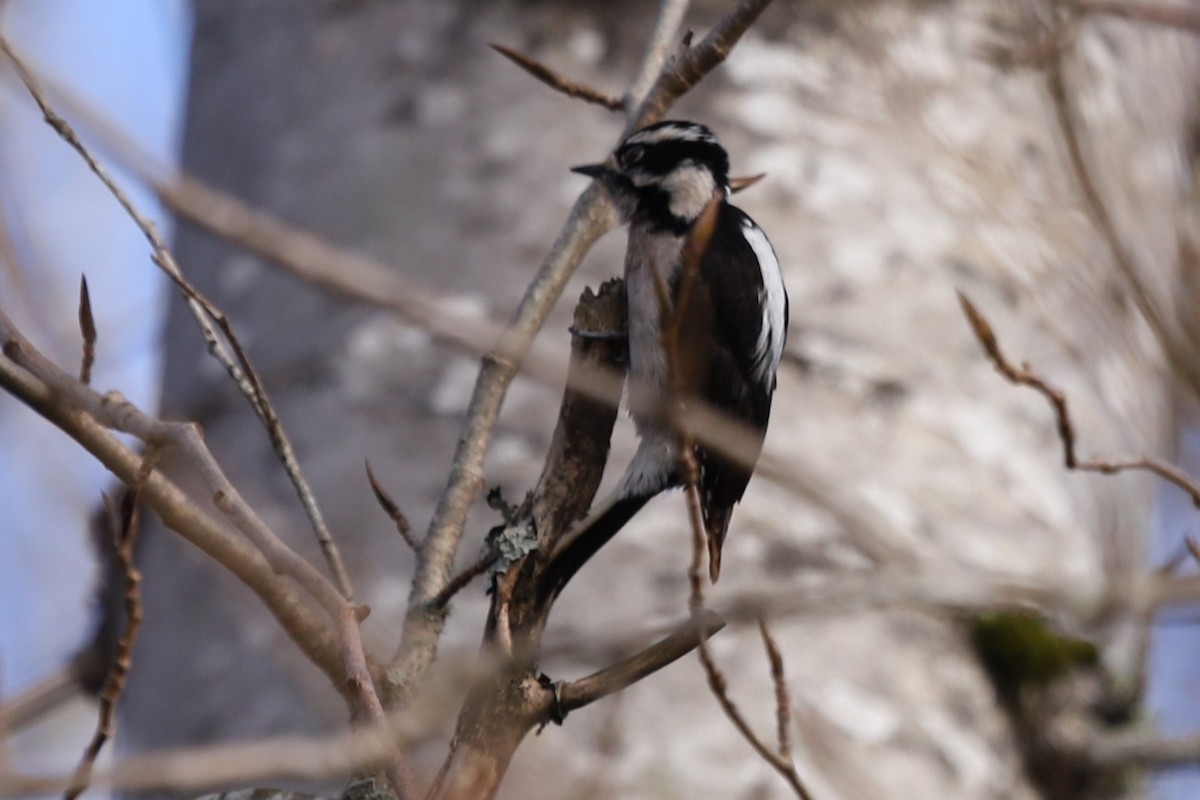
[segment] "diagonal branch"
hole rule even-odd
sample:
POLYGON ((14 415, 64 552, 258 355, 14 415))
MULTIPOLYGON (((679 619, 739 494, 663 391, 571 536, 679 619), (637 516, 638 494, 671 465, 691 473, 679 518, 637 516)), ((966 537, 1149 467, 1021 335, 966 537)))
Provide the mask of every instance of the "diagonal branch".
POLYGON ((93 315, 86 276, 81 276, 78 315, 79 324, 82 340, 82 353, 79 380, 86 385, 90 383, 92 370, 95 362, 96 353, 95 346, 97 339, 97 332, 93 315))
POLYGON ((1191 347, 1174 332, 1141 276, 1134 254, 1125 244, 1118 232, 1116 222, 1092 176, 1068 87, 1064 51, 1059 49, 1053 52, 1046 69, 1047 87, 1052 98, 1057 121, 1066 147, 1070 167, 1078 184, 1084 203, 1084 208, 1092 223, 1100 232, 1118 270, 1129 286, 1133 300, 1158 340, 1171 367, 1188 385, 1195 396, 1200 396, 1200 366, 1191 347))
MULTIPOLYGON (((61 423, 61 411, 75 412, 104 427, 133 435, 153 448, 172 446, 181 450, 206 483, 214 504, 259 551, 275 574, 289 576, 319 604, 332 621, 340 646, 341 668, 328 674, 350 705, 356 720, 382 727, 387 721, 372 677, 359 626, 359 611, 321 573, 282 541, 243 499, 204 444, 198 425, 166 422, 150 417, 114 391, 102 396, 68 375, 37 351, 20 333, 0 309, 0 341, 4 358, 0 359, 0 382, 41 414, 70 432, 69 427, 61 423), (45 396, 27 397, 20 380, 9 380, 4 373, 13 367, 45 388, 45 396)), ((399 753, 395 753, 384 767, 400 800, 411 797, 410 781, 399 753)), ((141 462, 132 478, 118 474, 129 486, 149 486, 155 473, 144 476, 141 462)), ((171 526, 171 509, 159 511, 165 522, 171 526)))
POLYGON ((1200 32, 1200 9, 1182 3, 1130 2, 1126 0, 1056 0, 1057 3, 1078 12, 1090 14, 1113 16, 1134 21, 1173 28, 1194 33, 1200 32))
MULTIPOLYGON (((278 580, 272 567, 258 550, 196 506, 177 485, 156 470, 143 484, 143 497, 168 528, 174 530, 227 569, 256 593, 301 650, 340 688, 341 669, 338 658, 338 650, 330 629, 287 583, 278 580)), ((80 444, 127 486, 136 482, 143 458, 125 445, 89 414, 63 404, 52 387, 5 357, 0 359, 0 386, 48 420, 80 444)))
POLYGON ((690 5, 690 0, 662 0, 659 7, 659 12, 642 60, 623 100, 627 115, 632 114, 660 74, 678 38, 678 34, 690 5))
POLYGON ((707 640, 725 627, 725 623, 716 612, 703 611, 697 618, 688 620, 662 640, 627 658, 621 660, 584 678, 562 684, 558 691, 558 701, 563 714, 576 710, 630 686, 679 659, 696 648, 700 639, 707 640))
MULTIPOLYGON (((707 551, 710 579, 715 581, 719 568, 719 552, 713 547, 705 527, 700 488, 700 471, 693 434, 681 421, 679 394, 682 389, 679 353, 681 329, 701 261, 708 248, 715 226, 721 198, 714 195, 689 231, 683 246, 679 294, 672 309, 663 276, 655 269, 656 287, 659 296, 662 346, 666 357, 668 415, 676 436, 676 445, 684 486, 689 525, 692 535, 692 554, 688 570, 690 613, 695 620, 707 613, 705 608, 703 567, 707 551)), ((694 643, 711 691, 729 720, 762 759, 782 776, 801 800, 809 800, 811 796, 800 778, 791 755, 787 726, 789 701, 783 679, 782 657, 761 620, 760 628, 771 664, 777 700, 778 752, 773 752, 754 732, 737 706, 728 695, 726 678, 714 661, 706 637, 697 636, 694 643)))
POLYGON ((371 468, 369 461, 365 461, 365 466, 370 486, 377 501, 388 517, 393 521, 400 536, 413 552, 419 555, 420 551, 420 546, 413 537, 409 521, 394 501, 378 482, 371 468))
POLYGON ((686 41, 674 56, 666 60, 657 77, 637 103, 626 132, 630 132, 658 120, 674 102, 696 85, 705 75, 726 59, 740 38, 766 9, 772 0, 742 0, 737 6, 718 22, 701 42, 691 47, 686 41))
POLYGON ((138 482, 126 491, 119 506, 107 495, 104 496, 117 560, 124 576, 124 590, 126 629, 120 637, 100 698, 100 711, 95 732, 72 778, 71 786, 65 791, 64 800, 74 800, 87 789, 96 759, 105 743, 114 735, 118 702, 127 682, 132 665, 132 650, 143 619, 141 588, 142 576, 134 562, 134 551, 139 530, 138 499, 142 485, 152 471, 157 452, 150 450, 138 475, 138 482))
POLYGON ((603 91, 568 79, 531 57, 497 43, 489 43, 491 48, 505 57, 522 69, 553 89, 570 97, 580 99, 603 107, 613 111, 621 111, 624 107, 621 99, 603 91))

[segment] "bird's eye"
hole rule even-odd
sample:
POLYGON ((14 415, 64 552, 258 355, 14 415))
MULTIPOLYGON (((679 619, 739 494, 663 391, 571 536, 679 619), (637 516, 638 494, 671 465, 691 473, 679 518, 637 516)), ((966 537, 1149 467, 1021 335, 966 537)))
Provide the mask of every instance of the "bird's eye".
POLYGON ((644 148, 640 146, 635 146, 628 149, 623 155, 622 160, 625 166, 632 166, 641 161, 644 155, 644 148))

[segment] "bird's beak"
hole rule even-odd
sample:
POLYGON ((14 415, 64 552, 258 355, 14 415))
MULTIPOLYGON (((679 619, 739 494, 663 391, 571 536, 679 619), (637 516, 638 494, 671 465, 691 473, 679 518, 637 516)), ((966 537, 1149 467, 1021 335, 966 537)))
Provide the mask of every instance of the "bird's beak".
POLYGON ((611 170, 605 163, 582 165, 571 167, 570 171, 593 178, 602 178, 609 174, 611 170))

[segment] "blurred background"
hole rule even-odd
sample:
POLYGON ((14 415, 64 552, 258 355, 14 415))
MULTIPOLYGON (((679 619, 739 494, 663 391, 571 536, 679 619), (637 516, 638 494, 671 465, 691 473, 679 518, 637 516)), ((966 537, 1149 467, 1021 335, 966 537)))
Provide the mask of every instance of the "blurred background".
MULTIPOLYGON (((1138 477, 1068 474, 1045 400, 1006 384, 986 360, 963 318, 954 290, 966 292, 990 318, 1006 351, 1068 392, 1083 455, 1157 454, 1197 467, 1196 386, 1179 367, 1195 356, 1196 105, 1200 51, 1192 34, 1115 18, 1083 17, 1047 43, 1051 7, 1041 2, 777 0, 714 74, 670 113, 712 126, 730 151, 735 175, 768 174, 736 200, 772 236, 791 298, 791 334, 766 449, 806 492, 756 479, 735 517, 714 602, 738 592, 918 563, 935 572, 1001 571, 1056 586, 1125 585, 1155 566, 1195 569, 1178 555, 1197 518, 1186 497, 1138 477), (1090 214, 1066 149, 1046 59, 1058 50, 1091 177, 1112 217, 1124 264, 1090 214)), ((497 41, 607 90, 623 92, 645 46, 658 4, 643 2, 340 0, 109 0, 6 0, 2 31, 40 76, 84 100, 156 158, 455 298, 464 313, 507 319, 585 182, 567 167, 598 159, 617 141, 624 118, 550 92, 486 47, 497 41)), ((365 458, 420 533, 443 486, 479 363, 390 314, 335 297, 182 222, 174 229, 177 258, 194 283, 228 313, 271 393, 372 616, 364 626, 373 653, 396 647, 413 559, 370 495, 365 458)), ((99 324, 98 388, 113 388, 172 419, 194 419, 244 495, 295 548, 318 559, 295 495, 246 403, 211 357, 184 306, 161 285, 138 234, 41 119, 7 69, 0 95, 0 301, 34 341, 69 367, 77 362, 77 280, 86 271, 99 324)), ((897 609, 789 617, 775 628, 786 658, 800 771, 820 798, 1022 798, 1039 796, 961 619, 897 609)), ((342 728, 344 706, 242 585, 148 517, 142 543, 146 614, 122 711, 116 753, 342 728)), ((739 738, 708 693, 695 659, 686 659, 524 743, 500 792, 503 798, 783 798, 788 788, 739 738)), ((105 484, 103 472, 34 414, 0 397, 0 687, 8 698, 57 673, 91 636, 98 617, 88 524, 105 484)), ((590 673, 611 657, 594 643, 684 617, 690 544, 681 496, 660 497, 575 580, 554 613, 546 672, 559 679, 590 673)), ((1199 717, 1197 635, 1191 615, 1173 614, 1149 632, 1117 614, 1093 631, 1115 683, 1137 692, 1150 664, 1143 717, 1170 733, 1188 732, 1199 717)), ((487 481, 515 499, 534 485, 560 393, 519 377, 510 391, 486 467, 487 481)), ((442 647, 445 716, 411 754, 422 785, 438 768, 458 705, 453 676, 476 656, 487 601, 479 584, 459 595, 442 647)), ((711 645, 742 707, 766 737, 774 727, 773 689, 755 629, 731 627, 711 645)), ((541 337, 561 347, 578 292, 620 272, 624 237, 610 233, 585 261, 541 337)), ((56 769, 70 769, 93 724, 85 704, 69 721, 41 725, 62 742, 56 769)), ((1200 783, 1180 769, 1116 796, 1195 797, 1200 783)), ((33 769, 51 749, 32 727, 8 743, 14 764, 33 769)), ((479 502, 459 561, 470 562, 497 515, 479 502)), ((693 2, 686 24, 703 33, 731 3, 693 2)), ((632 426, 621 421, 611 462, 618 473, 632 452, 632 426)), ((146 194, 137 201, 169 224, 146 194)))

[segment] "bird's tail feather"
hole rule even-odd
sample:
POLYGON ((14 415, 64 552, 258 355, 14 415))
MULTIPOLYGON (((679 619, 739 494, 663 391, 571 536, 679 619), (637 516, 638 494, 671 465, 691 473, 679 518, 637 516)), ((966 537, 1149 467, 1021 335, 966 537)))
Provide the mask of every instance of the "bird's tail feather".
POLYGON ((610 540, 650 500, 649 496, 635 495, 629 496, 615 491, 599 503, 562 538, 557 546, 547 569, 547 581, 545 585, 549 593, 557 594, 576 572, 610 540))

